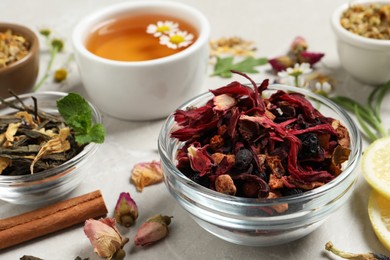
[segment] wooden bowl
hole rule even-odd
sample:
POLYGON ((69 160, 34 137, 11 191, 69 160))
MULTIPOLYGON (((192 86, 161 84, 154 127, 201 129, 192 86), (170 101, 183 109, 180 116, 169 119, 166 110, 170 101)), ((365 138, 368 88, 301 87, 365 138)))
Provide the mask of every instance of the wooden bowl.
POLYGON ((6 67, 0 68, 0 97, 5 98, 11 96, 9 89, 16 94, 19 94, 31 92, 37 78, 38 73, 39 69, 39 41, 37 35, 30 29, 24 26, 16 24, 6 23, 0 23, 0 32, 4 32, 8 30, 11 30, 13 34, 22 36, 31 43, 30 46, 29 52, 26 56, 21 59, 17 61, 12 63, 6 67))

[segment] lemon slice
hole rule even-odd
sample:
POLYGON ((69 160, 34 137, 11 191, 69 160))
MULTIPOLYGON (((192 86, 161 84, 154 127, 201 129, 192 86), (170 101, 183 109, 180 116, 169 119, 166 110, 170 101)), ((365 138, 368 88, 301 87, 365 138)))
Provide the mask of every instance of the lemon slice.
POLYGON ((384 196, 390 199, 390 137, 386 137, 377 140, 370 145, 366 150, 362 158, 362 168, 363 174, 368 183, 376 190, 384 196))
POLYGON ((368 212, 371 223, 375 233, 382 244, 390 251, 390 200, 386 198, 379 193, 373 189, 370 196, 368 206, 368 212))

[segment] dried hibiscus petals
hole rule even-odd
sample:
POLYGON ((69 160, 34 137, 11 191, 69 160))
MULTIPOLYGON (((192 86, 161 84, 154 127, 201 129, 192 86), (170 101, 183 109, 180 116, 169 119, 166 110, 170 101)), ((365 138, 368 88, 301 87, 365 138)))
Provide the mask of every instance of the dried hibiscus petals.
MULTIPOLYGON (((279 90, 268 97, 263 97, 263 92, 268 86, 267 79, 258 87, 253 81, 254 89, 236 82, 232 82, 226 86, 211 91, 214 96, 202 107, 190 107, 185 110, 176 110, 175 115, 176 125, 171 132, 171 136, 183 142, 183 146, 177 151, 177 168, 192 180, 204 186, 222 193, 241 197, 260 198, 276 198, 296 194, 319 187, 333 179, 342 172, 342 164, 349 158, 349 135, 347 129, 337 120, 323 115, 302 95, 298 93, 289 93, 279 90)), ((285 212, 288 208, 288 204, 272 209, 278 213, 285 212)))

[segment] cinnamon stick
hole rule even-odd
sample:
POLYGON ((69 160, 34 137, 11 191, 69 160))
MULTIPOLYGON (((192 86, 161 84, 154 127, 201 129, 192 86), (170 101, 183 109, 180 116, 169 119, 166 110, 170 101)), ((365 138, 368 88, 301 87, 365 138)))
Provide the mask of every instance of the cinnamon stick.
POLYGON ((106 215, 108 211, 104 202, 101 192, 98 190, 93 192, 67 200, 56 203, 30 212, 0 220, 0 249, 6 248, 65 228, 81 223, 90 218, 94 218, 106 215))

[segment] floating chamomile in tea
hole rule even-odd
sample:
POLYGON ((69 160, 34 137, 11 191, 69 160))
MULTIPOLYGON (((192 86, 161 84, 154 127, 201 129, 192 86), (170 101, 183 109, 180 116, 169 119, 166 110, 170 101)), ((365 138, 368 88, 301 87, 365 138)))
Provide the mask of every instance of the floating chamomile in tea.
POLYGON ((87 40, 86 46, 88 50, 100 57, 112 60, 123 61, 146 61, 161 58, 175 54, 183 50, 192 44, 196 40, 198 32, 191 25, 180 19, 156 14, 145 14, 141 15, 120 18, 107 21, 96 28, 91 34, 87 40))

